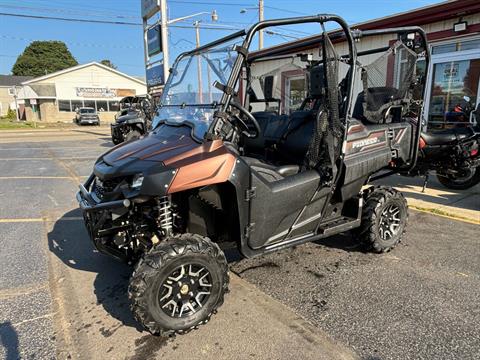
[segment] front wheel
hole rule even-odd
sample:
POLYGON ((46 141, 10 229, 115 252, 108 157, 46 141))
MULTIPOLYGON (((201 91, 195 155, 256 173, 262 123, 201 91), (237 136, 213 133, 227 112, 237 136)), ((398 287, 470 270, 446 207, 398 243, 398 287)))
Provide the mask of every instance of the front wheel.
POLYGON ((228 288, 229 279, 227 262, 223 253, 218 246, 207 238, 193 234, 184 234, 163 241, 148 252, 137 264, 130 280, 129 289, 129 296, 131 303, 131 309, 136 319, 149 331, 153 334, 164 336, 184 333, 199 325, 207 323, 212 315, 223 302, 224 295, 228 288))
POLYGON ((480 173, 479 166, 475 168, 470 168, 463 170, 459 172, 458 176, 449 175, 443 174, 438 174, 436 175, 439 182, 444 186, 450 189, 459 190, 463 190, 468 189, 480 183, 480 173))
POLYGON ((360 240, 373 251, 379 253, 387 252, 394 248, 401 240, 405 232, 408 219, 408 206, 403 194, 392 188, 383 186, 370 188, 365 194, 364 199, 365 201, 363 209, 361 225, 356 232, 360 240))

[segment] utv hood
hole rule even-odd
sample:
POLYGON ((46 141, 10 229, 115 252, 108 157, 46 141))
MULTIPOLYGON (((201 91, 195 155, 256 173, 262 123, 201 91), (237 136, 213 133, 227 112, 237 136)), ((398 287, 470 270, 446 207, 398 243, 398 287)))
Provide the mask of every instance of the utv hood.
POLYGON ((190 128, 186 127, 162 126, 161 128, 136 141, 123 143, 115 147, 103 155, 101 159, 107 164, 111 166, 119 166, 131 160, 141 160, 158 162, 162 162, 181 153, 192 149, 201 145, 190 137, 190 128))
POLYGON ((121 144, 113 148, 98 159, 95 165, 94 172, 96 176, 103 180, 142 173, 147 177, 151 174, 161 174, 173 177, 172 182, 167 186, 170 193, 207 185, 224 182, 228 180, 234 168, 236 157, 234 150, 227 148, 221 140, 208 141, 201 143, 196 142, 191 136, 191 128, 184 126, 175 126, 163 125, 140 140, 121 144))

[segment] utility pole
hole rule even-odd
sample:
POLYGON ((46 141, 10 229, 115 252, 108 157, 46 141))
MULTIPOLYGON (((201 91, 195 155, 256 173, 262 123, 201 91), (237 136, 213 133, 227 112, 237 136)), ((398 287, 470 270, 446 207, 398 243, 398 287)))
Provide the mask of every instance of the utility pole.
MULTIPOLYGON (((201 57, 200 55, 196 55, 197 59, 197 65, 198 69, 197 73, 198 77, 198 83, 199 99, 199 103, 203 105, 203 97, 202 76, 202 70, 201 57)), ((194 24, 195 29, 196 33, 196 48, 200 48, 200 21, 195 21, 194 24)))
POLYGON ((169 57, 168 34, 168 19, 167 4, 167 0, 160 0, 161 24, 161 39, 163 55, 163 60, 164 80, 165 82, 169 75, 169 57))
MULTIPOLYGON (((258 5, 259 17, 259 21, 263 21, 264 19, 264 0, 259 0, 258 5)), ((264 40, 263 35, 263 30, 260 30, 259 33, 259 49, 262 49, 263 47, 264 40)))

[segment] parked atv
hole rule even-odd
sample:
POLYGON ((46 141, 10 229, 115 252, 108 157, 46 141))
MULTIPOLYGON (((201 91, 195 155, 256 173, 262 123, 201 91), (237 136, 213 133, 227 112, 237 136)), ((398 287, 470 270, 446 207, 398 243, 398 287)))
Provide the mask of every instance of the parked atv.
MULTIPOLYGON (((92 174, 80 188, 77 196, 90 237, 98 251, 134 265, 129 287, 131 309, 136 319, 151 333, 164 335, 182 333, 207 322, 223 302, 229 281, 227 261, 221 248, 234 243, 245 257, 257 256, 351 230, 375 252, 388 252, 397 245, 405 232, 408 214, 406 202, 402 194, 390 187, 372 187, 362 190, 381 171, 408 172, 414 167, 418 152, 420 128, 404 117, 411 107, 421 107, 420 102, 410 101, 413 86, 425 86, 413 82, 416 59, 421 55, 428 65, 429 55, 425 34, 419 27, 352 32, 342 18, 330 14, 304 17, 263 21, 251 27, 182 54, 176 59, 163 92, 159 109, 150 132, 139 140, 113 148, 97 160, 92 174), (249 94, 262 91, 256 84, 255 65, 281 54, 281 47, 266 52, 248 53, 252 38, 260 29, 303 23, 318 23, 323 27, 329 21, 343 30, 330 35, 323 30, 319 44, 319 56, 282 55, 288 65, 296 62, 308 79, 308 97, 313 105, 307 109, 288 112, 266 110, 251 112, 249 94), (386 39, 397 37, 385 53, 385 47, 357 52, 356 42, 363 44, 362 39, 381 34, 386 39), (382 70, 389 63, 394 70, 401 68, 391 56, 405 50, 397 89, 382 70), (347 43, 348 54, 337 55, 330 38, 347 43), (372 64, 360 65, 373 54, 380 55, 372 64), (359 96, 353 90, 364 85, 359 96)), ((264 89, 280 83, 282 72, 276 72, 273 81, 264 82, 264 89)))
POLYGON ((411 173, 411 175, 421 175, 425 177, 424 187, 426 186, 430 172, 435 171, 438 181, 447 188, 458 190, 468 189, 480 183, 480 129, 477 124, 480 119, 480 104, 475 111, 471 109, 467 114, 469 118, 472 111, 475 121, 472 125, 465 127, 458 127, 442 130, 437 130, 429 132, 422 132, 419 144, 420 150, 416 166, 411 173))
POLYGON ((140 97, 126 97, 120 101, 120 105, 121 109, 116 116, 115 123, 111 125, 112 143, 117 144, 126 141, 132 141, 138 139, 150 129, 153 111, 150 99, 146 96, 142 96, 140 97))

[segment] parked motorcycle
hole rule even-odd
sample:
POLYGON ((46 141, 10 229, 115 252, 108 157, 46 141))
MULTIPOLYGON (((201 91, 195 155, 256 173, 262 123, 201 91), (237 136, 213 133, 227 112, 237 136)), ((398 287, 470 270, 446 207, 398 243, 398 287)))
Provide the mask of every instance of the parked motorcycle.
POLYGON ((480 118, 480 104, 476 110, 469 109, 469 112, 473 112, 477 123, 467 127, 460 127, 432 132, 422 133, 420 139, 420 149, 414 173, 425 176, 424 189, 427 183, 429 171, 435 170, 438 181, 447 188, 459 190, 471 188, 480 182, 480 158, 479 154, 480 132, 478 125, 480 118))
POLYGON ((120 101, 121 110, 119 112, 116 116, 116 120, 114 124, 111 124, 111 130, 112 140, 115 145, 127 141, 132 141, 138 139, 150 129, 154 111, 150 100, 148 96, 142 96, 140 97, 126 97, 120 101))

